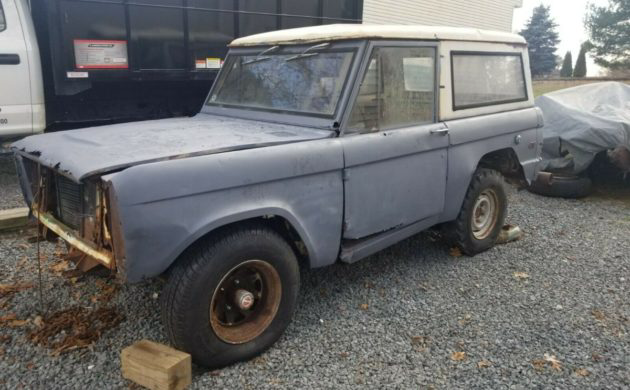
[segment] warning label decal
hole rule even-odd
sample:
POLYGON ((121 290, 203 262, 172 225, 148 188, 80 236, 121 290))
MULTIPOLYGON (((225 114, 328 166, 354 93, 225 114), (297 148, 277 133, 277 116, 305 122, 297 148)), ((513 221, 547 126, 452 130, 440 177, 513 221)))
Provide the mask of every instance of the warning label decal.
POLYGON ((76 39, 74 43, 75 60, 77 69, 126 69, 129 67, 128 60, 127 41, 121 40, 90 40, 76 39))

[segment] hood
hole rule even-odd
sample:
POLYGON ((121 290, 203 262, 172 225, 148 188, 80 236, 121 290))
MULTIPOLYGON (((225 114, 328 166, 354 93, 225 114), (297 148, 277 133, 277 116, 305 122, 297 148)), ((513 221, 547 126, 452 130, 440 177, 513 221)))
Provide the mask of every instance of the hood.
POLYGON ((331 137, 334 133, 330 131, 287 125, 217 116, 202 113, 192 118, 180 118, 146 121, 88 128, 30 136, 12 144, 12 149, 23 156, 55 169, 78 181, 90 176, 116 170, 143 163, 254 148, 331 137))

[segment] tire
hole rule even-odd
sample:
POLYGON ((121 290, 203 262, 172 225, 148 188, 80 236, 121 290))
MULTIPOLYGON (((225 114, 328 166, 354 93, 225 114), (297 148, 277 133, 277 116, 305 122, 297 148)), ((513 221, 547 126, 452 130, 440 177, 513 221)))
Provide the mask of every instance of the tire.
POLYGON ((507 197, 505 192, 503 176, 493 169, 481 168, 475 172, 468 189, 462 207, 456 220, 446 225, 451 239, 465 254, 472 256, 493 247, 503 226, 507 210, 507 197), (477 212, 477 218, 473 220, 473 212, 477 212), (495 206, 488 206, 491 202, 495 206), (487 214, 482 211, 489 210, 487 214))
POLYGON ((182 256, 173 268, 162 295, 162 317, 168 337, 176 348, 190 353, 195 363, 210 368, 218 368, 256 356, 274 344, 283 333, 291 320, 296 306, 300 281, 298 261, 289 244, 278 234, 272 230, 258 225, 251 225, 241 228, 228 230, 193 247, 182 256), (251 291, 251 297, 239 301, 245 305, 251 304, 251 308, 240 310, 237 297, 243 291, 251 291))
POLYGON ((551 174, 548 180, 542 179, 546 176, 540 175, 537 178, 528 188, 530 192, 541 195, 550 197, 573 198, 582 198, 588 196, 591 192, 592 186, 592 182, 590 178, 577 176, 567 175, 551 174))

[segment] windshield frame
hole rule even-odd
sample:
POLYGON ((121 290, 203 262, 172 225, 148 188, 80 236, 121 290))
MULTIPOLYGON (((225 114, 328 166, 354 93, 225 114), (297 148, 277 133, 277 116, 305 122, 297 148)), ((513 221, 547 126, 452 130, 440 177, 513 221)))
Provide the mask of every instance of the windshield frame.
MULTIPOLYGON (((366 41, 354 41, 333 42, 322 52, 335 51, 353 51, 353 57, 336 106, 332 115, 303 112, 277 110, 265 108, 233 105, 209 102, 211 97, 219 87, 227 75, 227 71, 221 70, 204 102, 201 112, 205 113, 272 122, 292 124, 304 126, 337 130, 347 101, 350 95, 367 45, 366 41)), ((231 48, 225 60, 226 65, 232 56, 255 56, 275 45, 264 45, 266 46, 243 47, 231 48)), ((316 44, 320 44, 325 42, 319 42, 300 45, 282 45, 270 55, 298 55, 316 44)))

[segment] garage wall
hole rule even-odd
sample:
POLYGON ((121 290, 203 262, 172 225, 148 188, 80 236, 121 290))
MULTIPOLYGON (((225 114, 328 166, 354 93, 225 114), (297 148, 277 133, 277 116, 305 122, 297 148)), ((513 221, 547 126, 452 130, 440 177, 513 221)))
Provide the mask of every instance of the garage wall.
POLYGON ((513 9, 522 6, 522 0, 387 0, 364 0, 363 22, 367 24, 411 24, 440 25, 462 27, 470 27, 511 32, 512 28, 513 9))

